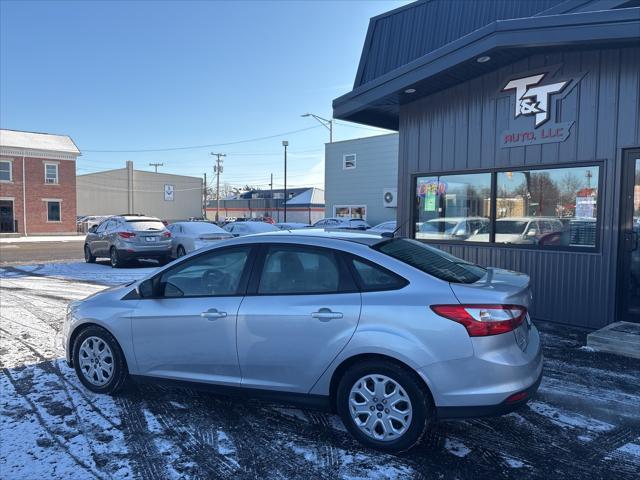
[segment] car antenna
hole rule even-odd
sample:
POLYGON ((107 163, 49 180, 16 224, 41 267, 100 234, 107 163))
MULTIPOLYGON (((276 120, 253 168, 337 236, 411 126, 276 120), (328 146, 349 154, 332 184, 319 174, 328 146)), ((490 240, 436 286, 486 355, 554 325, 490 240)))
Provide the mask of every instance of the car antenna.
POLYGON ((397 232, 402 228, 407 225, 408 225, 411 220, 412 219, 408 219, 406 222, 399 226, 392 232, 382 232, 381 235, 382 237, 393 238, 394 238, 397 232))

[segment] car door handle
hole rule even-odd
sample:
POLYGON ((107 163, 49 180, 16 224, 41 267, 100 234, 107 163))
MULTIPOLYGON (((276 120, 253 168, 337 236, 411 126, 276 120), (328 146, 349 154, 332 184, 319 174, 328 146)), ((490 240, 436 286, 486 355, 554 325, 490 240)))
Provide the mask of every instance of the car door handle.
POLYGON ((220 318, 223 318, 227 316, 227 312, 218 311, 218 310, 214 308, 201 313, 201 317, 213 320, 220 318))
POLYGON ((311 313, 312 317, 323 321, 327 321, 333 319, 338 319, 343 318, 343 314, 339 312, 333 312, 327 308, 321 308, 319 311, 311 313))

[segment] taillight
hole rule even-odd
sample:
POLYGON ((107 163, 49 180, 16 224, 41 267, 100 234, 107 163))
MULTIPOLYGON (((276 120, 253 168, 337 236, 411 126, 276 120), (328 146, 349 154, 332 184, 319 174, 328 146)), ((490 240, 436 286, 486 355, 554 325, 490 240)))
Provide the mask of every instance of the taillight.
POLYGON ((162 235, 166 238, 170 238, 171 237, 171 233, 168 231, 164 231, 162 235))
POLYGON ((459 323, 464 326, 471 337, 496 335, 512 331, 522 324, 526 316, 526 308, 522 306, 512 305, 438 305, 430 307, 436 314, 459 323))
POLYGON ((122 232, 118 232, 118 235, 123 238, 128 239, 134 237, 135 237, 135 233, 126 231, 120 231, 122 232))

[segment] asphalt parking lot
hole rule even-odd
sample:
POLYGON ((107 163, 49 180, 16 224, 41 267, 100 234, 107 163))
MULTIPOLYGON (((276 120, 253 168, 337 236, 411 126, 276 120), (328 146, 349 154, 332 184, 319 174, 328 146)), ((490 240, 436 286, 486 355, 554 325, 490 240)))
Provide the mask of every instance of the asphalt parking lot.
POLYGON ((0 265, 36 264, 44 262, 55 262, 77 260, 84 259, 82 238, 78 240, 56 241, 20 242, 4 242, 0 244, 0 265))
POLYGON ((63 354, 56 340, 67 303, 103 289, 95 282, 120 283, 147 273, 147 268, 112 270, 109 266, 78 263, 0 268, 0 360, 2 371, 0 378, 0 477, 4 479, 113 478, 159 479, 174 478, 299 478, 303 479, 364 478, 590 478, 637 478, 640 459, 640 361, 591 351, 584 346, 586 331, 538 322, 544 342, 545 375, 537 397, 521 410, 503 417, 438 423, 420 447, 404 455, 385 455, 363 448, 346 433, 337 415, 252 400, 238 400, 194 391, 150 385, 133 385, 117 397, 99 396, 85 390, 62 359, 63 354))

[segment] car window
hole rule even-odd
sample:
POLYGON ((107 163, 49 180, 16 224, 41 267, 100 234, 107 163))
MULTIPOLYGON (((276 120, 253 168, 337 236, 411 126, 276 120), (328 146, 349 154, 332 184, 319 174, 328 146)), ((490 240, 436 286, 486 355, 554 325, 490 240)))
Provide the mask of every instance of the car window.
POLYGON ((367 261, 353 257, 350 260, 355 270, 362 291, 368 291, 391 290, 403 288, 407 284, 406 280, 385 268, 367 261))
POLYGON ((223 296, 235 295, 238 290, 243 271, 249 255, 250 247, 237 247, 231 249, 215 250, 180 263, 176 266, 164 272, 160 278, 159 289, 163 297, 223 296))
POLYGON ((101 223, 96 230, 96 233, 101 233, 105 231, 106 229, 106 227, 109 222, 110 221, 105 221, 101 223))
POLYGON ((400 261, 442 280, 453 283, 474 283, 485 275, 486 270, 479 266, 465 261, 438 249, 415 240, 398 238, 376 244, 373 248, 400 261))
POLYGON ((258 287, 258 294, 300 294, 337 293, 340 288, 340 270, 337 257, 331 250, 298 247, 292 246, 275 246, 268 248, 258 287))

